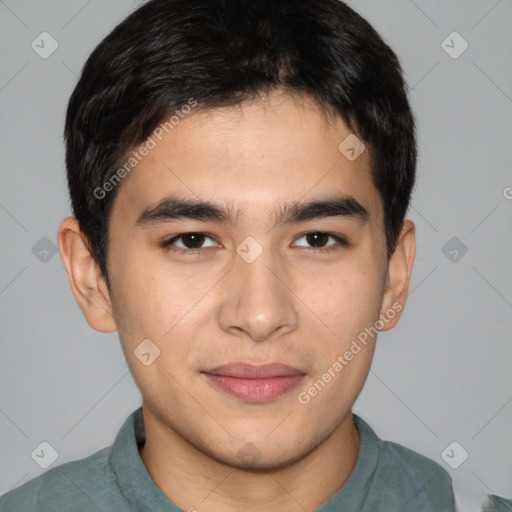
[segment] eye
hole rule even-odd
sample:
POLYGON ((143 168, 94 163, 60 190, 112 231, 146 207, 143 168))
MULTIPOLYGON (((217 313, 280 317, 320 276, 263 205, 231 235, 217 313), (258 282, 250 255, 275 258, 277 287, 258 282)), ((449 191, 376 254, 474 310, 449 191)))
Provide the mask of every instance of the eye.
POLYGON ((348 244, 347 240, 342 237, 335 235, 331 233, 319 232, 310 232, 306 233, 297 239, 297 241, 304 239, 307 243, 313 245, 313 247, 309 247, 310 250, 317 252, 325 252, 337 249, 341 246, 347 246, 348 244), (330 239, 334 240, 334 243, 326 244, 330 239))
POLYGON ((177 252, 193 254, 198 253, 205 247, 215 247, 219 244, 210 236, 205 233, 195 232, 189 232, 180 234, 166 241, 162 242, 161 246, 165 248, 171 248, 177 252), (205 240, 209 240, 212 242, 208 245, 204 246, 205 240))
MULTIPOLYGON (((197 232, 182 233, 162 242, 161 246, 166 249, 170 249, 179 253, 192 254, 199 254, 204 249, 208 247, 218 247, 219 245, 212 236, 205 233, 197 232), (203 245, 208 241, 208 245, 203 245)), ((300 236, 294 244, 305 248, 314 252, 326 252, 337 249, 341 246, 347 246, 349 245, 346 239, 340 236, 331 233, 321 232, 309 232, 300 236), (308 245, 297 244, 300 240, 304 240, 308 245), (330 239, 332 242, 328 243, 330 239)))

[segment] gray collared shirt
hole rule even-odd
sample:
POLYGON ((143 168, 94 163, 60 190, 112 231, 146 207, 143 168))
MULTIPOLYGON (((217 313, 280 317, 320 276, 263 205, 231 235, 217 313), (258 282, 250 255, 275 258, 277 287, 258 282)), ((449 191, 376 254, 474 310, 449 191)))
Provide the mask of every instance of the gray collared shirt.
MULTIPOLYGON (((181 512, 153 481, 139 455, 138 446, 145 442, 144 422, 141 407, 127 418, 111 447, 105 448, 84 459, 66 463, 51 469, 11 491, 0 498, 0 512, 88 512, 92 511, 109 512, 181 512)), ((354 414, 353 418, 361 440, 360 450, 355 468, 346 482, 338 491, 319 507, 316 512, 390 512, 455 512, 451 479, 446 470, 432 460, 396 443, 381 440, 363 419, 354 414)), ((205 508, 191 502, 188 510, 201 510, 205 508)))

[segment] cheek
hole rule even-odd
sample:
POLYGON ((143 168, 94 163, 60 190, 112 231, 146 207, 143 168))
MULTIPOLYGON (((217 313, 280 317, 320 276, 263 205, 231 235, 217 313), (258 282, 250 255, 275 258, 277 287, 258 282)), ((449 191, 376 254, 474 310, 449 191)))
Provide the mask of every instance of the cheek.
POLYGON ((374 271, 362 270, 353 266, 344 271, 325 276, 323 279, 317 275, 314 280, 308 286, 309 291, 304 290, 305 302, 325 323, 335 334, 337 338, 346 342, 348 337, 355 336, 362 330, 375 322, 379 318, 380 304, 380 292, 378 275, 374 271))
POLYGON ((177 378, 188 366, 187 362, 194 347, 194 330, 189 319, 193 317, 194 307, 204 293, 203 286, 193 286, 188 280, 166 271, 154 261, 147 261, 138 265, 134 259, 116 271, 115 302, 119 320, 126 329, 118 330, 124 354, 133 376, 144 396, 151 397, 158 402, 159 390, 166 389, 176 389, 176 383, 173 378, 177 378), (154 362, 147 366, 137 358, 137 354, 149 352, 151 358, 155 357, 154 362), (139 350, 144 340, 151 340, 150 345, 145 341, 144 350, 139 350))
MULTIPOLYGON (((196 296, 200 294, 201 290, 197 290, 197 280, 185 279, 175 270, 171 272, 171 268, 163 264, 161 259, 144 257, 135 252, 130 256, 125 257, 115 270, 112 279, 117 309, 126 322, 130 323, 132 333, 138 336, 161 338, 190 310, 197 301, 196 296)), ((130 255, 130 251, 128 247, 125 254, 130 255)))
POLYGON ((123 346, 126 354, 131 357, 133 351, 142 340, 149 339, 161 350, 156 366, 162 371, 159 375, 152 374, 153 379, 168 381, 170 376, 164 372, 165 368, 173 375, 180 374, 195 365, 195 355, 198 349, 198 344, 211 329, 211 324, 215 309, 215 286, 219 278, 215 271, 205 272, 189 267, 172 266, 159 258, 150 258, 146 255, 144 261, 138 264, 132 257, 130 266, 119 269, 116 277, 119 281, 120 297, 118 308, 121 314, 121 320, 129 332, 122 337, 123 346))

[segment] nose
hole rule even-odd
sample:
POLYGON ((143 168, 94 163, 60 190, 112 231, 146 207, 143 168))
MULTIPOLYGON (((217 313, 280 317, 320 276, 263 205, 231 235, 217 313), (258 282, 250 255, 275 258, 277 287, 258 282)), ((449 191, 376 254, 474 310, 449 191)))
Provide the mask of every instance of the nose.
POLYGON ((245 335, 254 341, 264 341, 278 333, 282 335, 296 329, 299 319, 295 305, 297 299, 293 292, 293 286, 290 276, 286 271, 284 263, 280 263, 278 256, 269 249, 263 251, 255 261, 249 262, 237 254, 233 268, 224 284, 226 291, 219 313, 219 322, 222 329, 231 334, 239 336, 245 335))

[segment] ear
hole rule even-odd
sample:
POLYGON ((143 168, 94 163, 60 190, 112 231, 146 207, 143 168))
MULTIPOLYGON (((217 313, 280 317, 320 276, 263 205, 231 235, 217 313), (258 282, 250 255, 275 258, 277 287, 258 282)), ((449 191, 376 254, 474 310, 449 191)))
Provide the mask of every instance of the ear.
POLYGON ((386 288, 384 292, 380 314, 380 320, 385 326, 378 330, 383 331, 390 330, 397 324, 405 305, 415 254, 416 243, 415 242, 415 226, 412 221, 405 219, 399 236, 395 250, 391 256, 388 263, 386 288))
POLYGON ((67 217, 60 224, 58 231, 58 249, 66 270, 72 292, 89 325, 94 329, 101 332, 115 332, 117 328, 112 313, 111 299, 105 282, 101 275, 99 268, 92 256, 87 245, 85 235, 81 232, 78 221, 72 217, 67 217))

